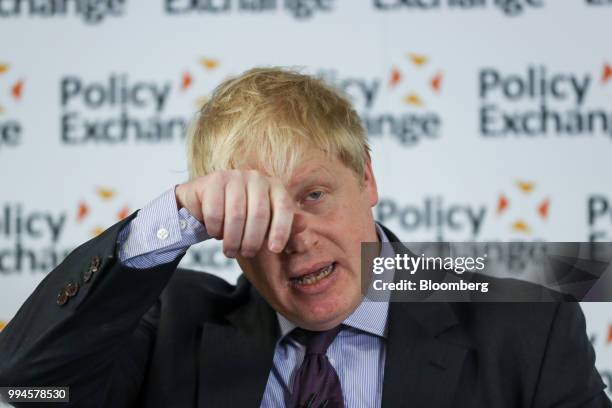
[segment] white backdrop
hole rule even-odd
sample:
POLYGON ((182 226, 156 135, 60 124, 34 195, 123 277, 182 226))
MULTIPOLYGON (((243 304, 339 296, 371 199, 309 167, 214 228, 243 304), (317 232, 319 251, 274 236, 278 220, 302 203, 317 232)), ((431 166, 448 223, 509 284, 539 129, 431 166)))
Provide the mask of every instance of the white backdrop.
MULTIPOLYGON (((373 149, 374 169, 382 195, 375 215, 405 240, 487 240, 610 241, 612 234, 612 51, 610 47, 612 2, 603 0, 246 0, 120 0, 60 2, 0 0, 0 258, 0 327, 9 320, 39 281, 69 250, 187 177, 181 126, 190 120, 198 104, 223 78, 257 65, 299 66, 345 89, 368 125, 373 149)), ((598 355, 597 363, 608 383, 612 380, 612 309, 603 304, 584 304, 590 334, 598 355)), ((190 250, 183 265, 216 272, 230 280, 236 279, 236 267, 223 258, 216 243, 206 243, 190 250)))

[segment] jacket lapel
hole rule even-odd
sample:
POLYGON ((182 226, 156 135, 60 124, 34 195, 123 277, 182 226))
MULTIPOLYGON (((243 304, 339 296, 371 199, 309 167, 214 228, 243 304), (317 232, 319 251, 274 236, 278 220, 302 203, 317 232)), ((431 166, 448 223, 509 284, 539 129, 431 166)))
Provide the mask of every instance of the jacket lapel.
POLYGON ((273 310, 251 286, 249 292, 249 300, 231 314, 226 322, 214 323, 207 323, 203 328, 200 356, 200 374, 198 392, 198 407, 259 407, 263 396, 272 364, 274 352, 279 330, 276 316, 273 310))
POLYGON ((383 407, 419 407, 442 408, 451 407, 453 398, 469 347, 468 341, 458 328, 457 323, 448 303, 391 303, 389 314, 389 326, 383 390, 383 407))
MULTIPOLYGON (((442 302, 406 302, 400 300, 389 304, 388 336, 382 402, 382 407, 416 407, 447 408, 453 406, 453 397, 460 379, 466 357, 470 348, 470 344, 450 303, 442 302)), ((400 242, 395 235, 383 227, 391 242, 400 242)))

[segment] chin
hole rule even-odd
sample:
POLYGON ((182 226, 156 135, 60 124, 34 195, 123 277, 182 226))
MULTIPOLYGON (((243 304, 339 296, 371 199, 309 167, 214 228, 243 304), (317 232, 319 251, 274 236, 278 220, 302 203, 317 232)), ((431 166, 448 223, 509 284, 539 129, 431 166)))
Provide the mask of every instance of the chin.
POLYGON ((358 305, 361 299, 360 293, 356 294, 352 293, 335 293, 323 298, 313 299, 308 299, 307 302, 302 301, 299 306, 299 310, 295 313, 297 318, 295 322, 306 329, 318 331, 330 329, 342 323, 355 309, 358 305))
POLYGON ((291 282, 287 285, 286 281, 279 284, 277 294, 283 293, 281 297, 276 297, 277 302, 270 302, 285 317, 300 327, 310 330, 318 331, 330 329, 342 323, 356 308, 362 300, 361 290, 361 283, 358 278, 347 269, 337 264, 325 278, 309 284, 297 285, 291 282))

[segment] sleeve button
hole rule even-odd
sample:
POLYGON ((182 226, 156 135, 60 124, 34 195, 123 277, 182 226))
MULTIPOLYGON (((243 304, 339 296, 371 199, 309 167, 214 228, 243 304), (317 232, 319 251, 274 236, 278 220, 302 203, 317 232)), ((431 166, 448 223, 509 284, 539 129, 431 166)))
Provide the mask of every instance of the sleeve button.
POLYGON ((66 304, 68 300, 68 296, 65 290, 63 288, 58 295, 56 303, 60 306, 62 306, 66 304))
POLYGON ((99 270, 101 264, 101 260, 99 256, 95 256, 91 259, 90 266, 90 270, 95 273, 96 272, 99 270))
POLYGON ((169 234, 169 231, 165 228, 163 227, 158 230, 156 235, 160 240, 164 240, 168 238, 169 234))
POLYGON ((70 282, 65 286, 64 291, 68 297, 73 297, 78 293, 79 287, 78 283, 70 282))
POLYGON ((83 282, 85 283, 89 283, 94 273, 92 270, 93 269, 88 269, 83 272, 83 282))

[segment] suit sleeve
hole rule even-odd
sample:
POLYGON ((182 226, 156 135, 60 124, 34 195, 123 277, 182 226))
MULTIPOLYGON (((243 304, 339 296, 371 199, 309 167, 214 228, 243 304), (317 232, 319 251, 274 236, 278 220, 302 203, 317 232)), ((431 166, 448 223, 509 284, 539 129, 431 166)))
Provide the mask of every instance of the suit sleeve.
POLYGON ((118 259, 116 244, 118 232, 137 215, 133 215, 114 225, 98 237, 85 243, 76 249, 41 282, 0 335, 0 386, 70 386, 70 406, 131 406, 137 396, 146 368, 150 348, 155 334, 157 317, 157 300, 176 268, 181 256, 172 261, 151 268, 137 269, 123 265, 118 259))
POLYGON ((595 367, 595 354, 586 333, 585 318, 579 304, 574 302, 558 303, 557 313, 554 318, 541 368, 537 390, 533 407, 542 408, 575 408, 579 407, 592 408, 608 408, 612 406, 604 391, 605 387, 600 376, 595 367))

